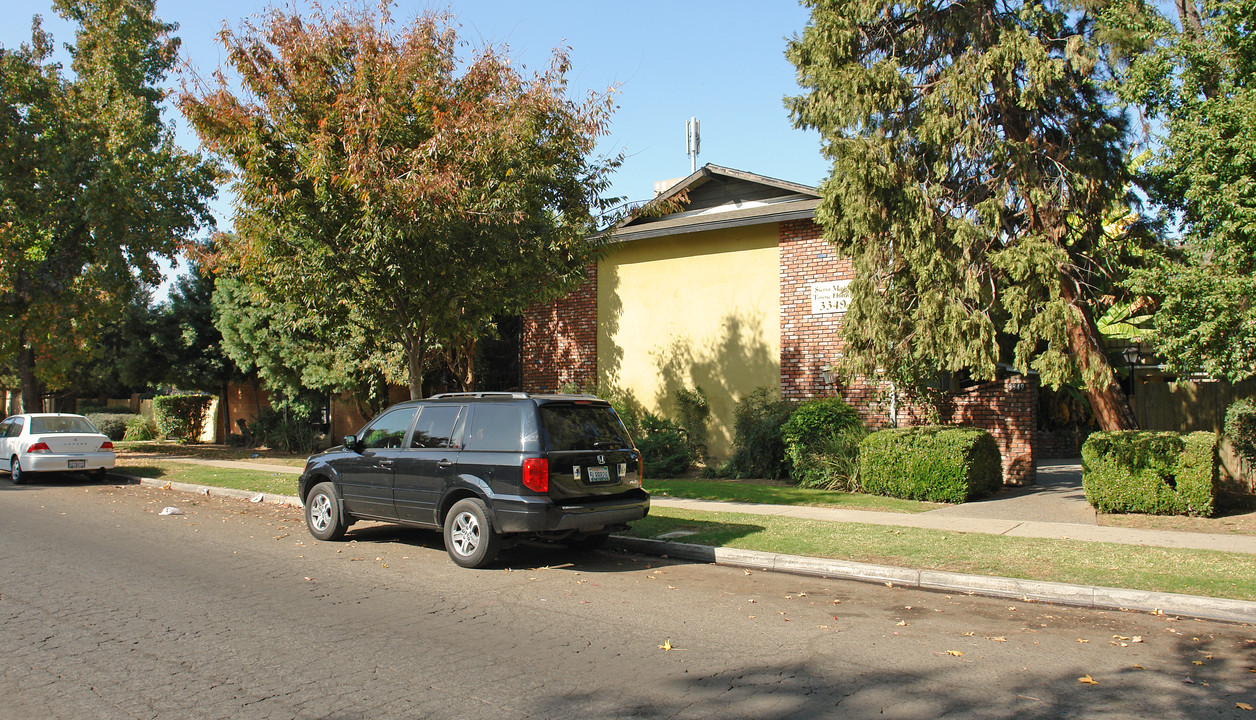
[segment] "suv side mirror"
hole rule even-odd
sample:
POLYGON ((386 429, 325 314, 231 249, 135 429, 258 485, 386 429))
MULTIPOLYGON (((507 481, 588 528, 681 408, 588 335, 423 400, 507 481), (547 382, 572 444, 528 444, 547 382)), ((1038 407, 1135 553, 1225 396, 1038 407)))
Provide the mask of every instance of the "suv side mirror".
POLYGON ((354 452, 358 452, 358 439, 353 435, 346 435, 344 438, 344 448, 349 451, 354 452))

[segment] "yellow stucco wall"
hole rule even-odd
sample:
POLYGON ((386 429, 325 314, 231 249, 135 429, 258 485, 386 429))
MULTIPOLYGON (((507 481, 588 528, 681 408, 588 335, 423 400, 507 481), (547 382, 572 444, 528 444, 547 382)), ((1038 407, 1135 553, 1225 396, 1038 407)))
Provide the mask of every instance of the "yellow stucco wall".
POLYGON ((679 387, 703 389, 712 412, 708 448, 715 459, 727 458, 732 448, 734 405, 757 386, 779 387, 780 358, 778 225, 765 225, 634 241, 617 246, 598 264, 598 384, 626 394, 646 409, 677 419, 674 393, 679 387))

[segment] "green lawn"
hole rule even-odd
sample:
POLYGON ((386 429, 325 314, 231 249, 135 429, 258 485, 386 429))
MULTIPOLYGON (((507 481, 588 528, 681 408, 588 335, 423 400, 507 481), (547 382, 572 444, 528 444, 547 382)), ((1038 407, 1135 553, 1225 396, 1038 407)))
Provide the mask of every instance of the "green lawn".
POLYGON ((146 457, 158 459, 162 456, 170 456, 218 460, 227 460, 289 466, 298 468, 303 467, 308 456, 304 454, 295 454, 266 449, 246 448, 216 444, 186 444, 169 441, 152 441, 132 442, 120 441, 115 444, 115 451, 119 458, 146 457))
POLYGON ((1155 548, 1104 543, 1011 537, 849 523, 839 523, 733 513, 712 513, 653 507, 648 518, 634 523, 628 535, 650 539, 679 529, 696 533, 679 538, 680 542, 934 570, 1250 600, 1256 600, 1256 556, 1208 551, 1155 548))
POLYGON ((835 507, 851 509, 914 513, 936 509, 944 505, 874 495, 802 488, 792 486, 750 481, 679 479, 647 479, 643 484, 651 494, 670 497, 800 506, 835 507))
POLYGON ((118 457, 115 473, 159 480, 287 495, 296 495, 298 474, 275 473, 258 470, 246 470, 221 468, 170 461, 118 457))

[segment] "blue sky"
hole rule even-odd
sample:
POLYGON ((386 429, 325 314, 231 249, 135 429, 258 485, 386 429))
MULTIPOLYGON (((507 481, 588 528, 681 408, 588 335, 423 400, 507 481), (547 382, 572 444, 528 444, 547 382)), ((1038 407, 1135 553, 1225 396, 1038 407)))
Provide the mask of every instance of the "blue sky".
MULTIPOLYGON (((712 163, 810 185, 818 185, 829 169, 820 154, 818 134, 793 129, 782 99, 798 92, 794 69, 784 57, 786 39, 804 28, 809 12, 793 0, 660 2, 651 0, 621 3, 551 0, 456 0, 450 3, 399 3, 392 15, 403 22, 428 9, 448 9, 454 17, 467 54, 486 43, 507 44, 512 59, 531 68, 545 66, 554 47, 569 46, 572 63, 571 86, 574 95, 618 85, 617 109, 603 151, 626 153, 625 162, 613 179, 611 194, 634 200, 649 199, 654 181, 688 175, 690 164, 685 152, 685 121, 693 115, 701 121, 702 149, 698 164, 712 163)), ((223 62, 223 54, 215 36, 225 21, 232 26, 266 6, 254 1, 179 2, 157 0, 157 14, 165 21, 178 23, 184 58, 200 73, 207 74, 223 62)), ((39 13, 59 46, 72 41, 72 27, 57 17, 49 0, 15 0, 5 13, 7 22, 0 29, 0 45, 11 48, 29 39, 30 17, 39 13)), ((197 143, 172 109, 166 116, 179 124, 179 140, 185 147, 195 148, 197 143)), ((222 228, 229 226, 229 198, 223 197, 214 205, 222 228)))

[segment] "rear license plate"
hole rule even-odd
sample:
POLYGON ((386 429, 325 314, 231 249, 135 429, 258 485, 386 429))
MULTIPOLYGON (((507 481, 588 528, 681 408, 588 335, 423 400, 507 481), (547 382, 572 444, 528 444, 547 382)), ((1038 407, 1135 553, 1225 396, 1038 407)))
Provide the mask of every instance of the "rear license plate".
POLYGON ((608 467, 604 466, 591 466, 586 468, 589 483, 610 482, 610 476, 608 467))
POLYGON ((68 469, 72 470, 77 469, 85 469, 85 460, 79 459, 81 460, 68 460, 68 469))

